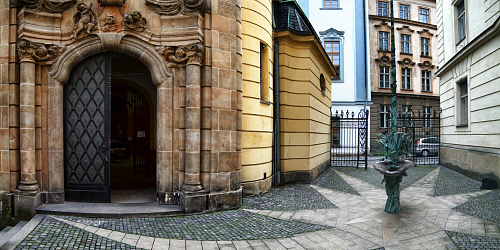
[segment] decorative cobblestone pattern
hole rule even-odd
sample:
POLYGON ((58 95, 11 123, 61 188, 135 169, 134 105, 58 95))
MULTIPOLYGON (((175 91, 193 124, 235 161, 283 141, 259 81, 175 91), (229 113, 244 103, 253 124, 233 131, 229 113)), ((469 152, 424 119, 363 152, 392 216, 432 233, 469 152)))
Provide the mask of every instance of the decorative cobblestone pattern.
POLYGON ((308 184, 290 184, 283 187, 273 189, 268 192, 262 194, 244 198, 242 208, 261 210, 276 210, 289 211, 309 209, 322 209, 335 208, 337 207, 308 184))
POLYGON ((275 238, 292 237, 296 234, 321 230, 329 228, 329 227, 293 221, 285 221, 241 210, 231 210, 233 211, 220 212, 201 215, 194 215, 182 217, 135 218, 112 219, 94 218, 87 218, 64 216, 58 216, 63 219, 114 231, 159 238, 212 241, 242 240, 267 239, 275 238))
POLYGON ((481 182, 444 167, 440 167, 439 178, 438 176, 437 186, 435 190, 435 196, 441 196, 455 194, 466 193, 480 191, 481 182))
MULTIPOLYGON (((381 174, 372 168, 368 168, 367 170, 359 168, 360 169, 352 168, 340 167, 336 167, 335 170, 341 171, 346 174, 356 178, 360 179, 378 187, 385 188, 385 183, 382 183, 383 177, 381 174)), ((400 190, 403 190, 420 179, 422 178, 436 168, 432 166, 413 166, 415 167, 410 167, 407 171, 408 176, 404 177, 400 185, 400 190)))
POLYGON ((494 222, 500 225, 500 189, 496 189, 484 195, 478 197, 470 201, 460 205, 453 209, 453 210, 476 217, 494 222))
POLYGON ((341 177, 335 172, 333 168, 329 168, 320 176, 312 182, 312 185, 314 185, 339 191, 356 195, 360 194, 354 189, 341 177))
POLYGON ((466 234, 450 231, 445 231, 456 246, 459 250, 480 249, 500 249, 500 238, 485 237, 468 234, 466 234))
POLYGON ((67 224, 51 217, 47 216, 42 221, 15 249, 17 250, 26 249, 128 249, 141 249, 97 235, 67 224))

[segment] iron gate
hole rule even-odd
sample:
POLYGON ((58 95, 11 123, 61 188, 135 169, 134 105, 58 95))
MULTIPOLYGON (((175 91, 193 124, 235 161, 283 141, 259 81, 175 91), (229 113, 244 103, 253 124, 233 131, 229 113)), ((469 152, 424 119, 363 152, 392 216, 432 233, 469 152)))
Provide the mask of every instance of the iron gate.
MULTIPOLYGON (((439 165, 440 143, 440 113, 435 110, 431 113, 422 114, 419 110, 416 114, 411 110, 405 114, 398 113, 398 132, 401 132, 409 134, 411 138, 411 142, 409 145, 409 153, 406 157, 412 158, 414 165, 439 165)), ((385 133, 388 133, 389 129, 388 127, 385 133)))
POLYGON ((356 166, 357 168, 361 165, 367 168, 368 156, 368 124, 369 110, 361 110, 357 115, 353 112, 349 113, 349 111, 341 111, 339 115, 338 109, 335 115, 331 117, 331 154, 332 166, 356 166))

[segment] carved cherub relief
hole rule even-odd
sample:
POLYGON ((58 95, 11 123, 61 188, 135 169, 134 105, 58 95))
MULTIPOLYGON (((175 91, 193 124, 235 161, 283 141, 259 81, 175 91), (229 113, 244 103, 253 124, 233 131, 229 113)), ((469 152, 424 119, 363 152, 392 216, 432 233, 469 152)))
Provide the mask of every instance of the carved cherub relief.
POLYGON ((167 67, 182 67, 189 63, 200 64, 203 56, 204 50, 205 52, 203 45, 199 44, 193 44, 195 45, 180 46, 176 47, 168 46, 160 46, 156 47, 156 50, 161 56, 162 54, 167 62, 167 67))
POLYGON ((137 31, 142 31, 148 27, 146 26, 147 22, 146 19, 142 17, 142 15, 139 11, 135 11, 133 12, 125 15, 123 19, 124 21, 124 26, 129 29, 131 29, 137 31))
POLYGON ((104 25, 102 26, 102 30, 106 32, 112 31, 116 31, 117 29, 117 24, 116 20, 113 15, 108 14, 105 18, 104 21, 104 25))
POLYGON ((79 3, 77 6, 77 11, 78 11, 74 16, 74 20, 75 24, 74 29, 74 39, 79 39, 84 37, 90 34, 90 32, 96 28, 97 24, 97 20, 96 16, 92 10, 93 3, 92 5, 92 2, 88 8, 87 5, 83 3, 79 3), (83 31, 83 36, 80 37, 80 35, 83 31))

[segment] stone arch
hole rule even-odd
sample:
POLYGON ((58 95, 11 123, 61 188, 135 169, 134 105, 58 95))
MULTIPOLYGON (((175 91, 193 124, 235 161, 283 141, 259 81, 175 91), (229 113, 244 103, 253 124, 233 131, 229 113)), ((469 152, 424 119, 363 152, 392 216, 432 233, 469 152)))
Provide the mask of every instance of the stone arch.
POLYGON ((63 86, 68 80, 74 67, 80 62, 91 55, 111 51, 129 55, 141 61, 150 71, 153 82, 157 88, 157 164, 156 168, 162 175, 157 174, 157 195, 162 203, 169 203, 165 194, 172 191, 172 177, 171 173, 172 167, 172 146, 170 142, 172 138, 172 101, 169 101, 173 94, 172 75, 167 69, 164 59, 152 48, 147 44, 133 37, 127 37, 123 34, 111 33, 103 33, 96 36, 79 41, 72 45, 68 46, 66 51, 60 56, 48 74, 47 103, 47 115, 48 181, 47 195, 43 198, 43 202, 52 204, 63 203, 65 199, 64 190, 64 141, 63 126, 64 122, 63 111, 63 86))

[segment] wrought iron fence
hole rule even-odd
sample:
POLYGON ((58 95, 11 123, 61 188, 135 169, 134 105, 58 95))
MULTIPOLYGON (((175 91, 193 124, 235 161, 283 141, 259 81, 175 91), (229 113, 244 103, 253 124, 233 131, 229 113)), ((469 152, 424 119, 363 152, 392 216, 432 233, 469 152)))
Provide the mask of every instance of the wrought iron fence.
MULTIPOLYGON (((427 113, 421 114, 420 110, 417 113, 410 111, 402 114, 398 113, 398 132, 401 132, 409 134, 411 138, 411 143, 409 146, 409 154, 405 156, 412 159, 415 165, 439 165, 440 143, 440 115, 441 111, 437 112, 435 110, 431 113, 427 113)), ((388 127, 385 133, 388 133, 389 129, 388 127)))
POLYGON ((343 109, 339 114, 338 109, 333 117, 331 117, 331 154, 332 166, 356 166, 357 168, 361 165, 367 168, 368 156, 368 119, 369 115, 368 110, 361 110, 357 115, 353 112, 349 113, 349 110, 344 113, 343 109))

